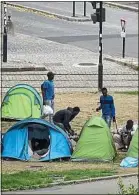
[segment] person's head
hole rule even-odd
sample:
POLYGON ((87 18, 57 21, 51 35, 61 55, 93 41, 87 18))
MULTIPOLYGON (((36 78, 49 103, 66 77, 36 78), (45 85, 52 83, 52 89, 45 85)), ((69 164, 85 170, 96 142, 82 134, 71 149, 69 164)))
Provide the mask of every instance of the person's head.
POLYGON ((74 107, 73 110, 73 112, 78 114, 80 112, 80 108, 78 107, 74 107))
POLYGON ((11 16, 9 14, 8 17, 9 21, 11 18, 11 16))
POLYGON ((103 89, 102 87, 102 91, 101 89, 103 96, 107 96, 107 88, 104 87, 103 89))
POLYGON ((72 114, 70 120, 70 121, 74 119, 72 118, 76 118, 74 117, 77 116, 80 111, 80 108, 78 107, 74 107, 72 110, 72 114))
POLYGON ((48 72, 47 74, 48 80, 53 80, 54 78, 54 73, 52 72, 48 72))
POLYGON ((133 128, 134 122, 132 120, 128 120, 126 124, 127 131, 128 130, 129 130, 133 128))

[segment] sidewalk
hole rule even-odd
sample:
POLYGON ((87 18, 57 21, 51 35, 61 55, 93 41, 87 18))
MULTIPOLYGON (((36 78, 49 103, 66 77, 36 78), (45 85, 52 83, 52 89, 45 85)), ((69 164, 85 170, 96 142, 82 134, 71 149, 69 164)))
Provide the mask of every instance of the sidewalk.
MULTIPOLYGON (((8 36, 8 47, 11 47, 8 50, 8 63, 2 63, 2 77, 2 95, 11 87, 17 84, 22 83, 26 83, 31 85, 40 91, 40 86, 42 82, 46 79, 46 75, 48 71, 52 71, 56 74, 55 79, 56 92, 78 91, 98 91, 98 53, 91 52, 85 49, 70 45, 53 42, 48 40, 21 34, 17 33, 14 37, 12 36, 8 36), (10 72, 9 68, 10 69, 19 70, 17 71, 10 72), (23 71, 21 68, 24 68, 24 73, 23 71), (5 69, 8 68, 8 70, 5 69)), ((104 86, 107 86, 108 90, 115 91, 131 91, 138 90, 138 72, 128 67, 120 65, 114 62, 103 60, 104 86)), ((105 57, 114 58, 113 56, 103 55, 103 59, 105 57)))
MULTIPOLYGON (((7 3, 10 5, 12 4, 17 6, 20 8, 25 8, 33 10, 31 11, 36 11, 41 12, 46 14, 51 15, 58 18, 67 20, 72 21, 76 21, 80 22, 91 21, 90 15, 96 10, 93 10, 91 3, 87 2, 86 3, 86 16, 84 16, 84 2, 75 2, 75 17, 73 17, 73 3, 72 1, 70 2, 38 2, 11 2, 7 3)), ((120 3, 114 2, 106 2, 103 7, 107 6, 117 7, 123 9, 131 11, 138 12, 138 9, 136 4, 135 4, 136 6, 128 5, 120 3)))

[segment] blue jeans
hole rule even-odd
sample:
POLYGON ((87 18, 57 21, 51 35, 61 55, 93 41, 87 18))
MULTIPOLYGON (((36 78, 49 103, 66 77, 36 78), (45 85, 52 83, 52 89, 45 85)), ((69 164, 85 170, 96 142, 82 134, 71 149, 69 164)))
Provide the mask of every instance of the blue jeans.
POLYGON ((108 125, 110 129, 111 125, 112 117, 108 115, 102 115, 102 117, 108 125))

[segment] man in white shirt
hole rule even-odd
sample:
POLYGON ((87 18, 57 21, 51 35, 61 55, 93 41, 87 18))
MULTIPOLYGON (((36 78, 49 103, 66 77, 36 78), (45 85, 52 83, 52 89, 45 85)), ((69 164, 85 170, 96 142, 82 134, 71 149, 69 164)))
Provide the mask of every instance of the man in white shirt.
POLYGON ((135 126, 134 123, 132 120, 128 120, 126 124, 126 125, 121 128, 120 128, 116 131, 113 132, 113 137, 116 148, 118 150, 126 149, 127 150, 130 144, 132 137, 137 129, 138 127, 137 123, 135 126))

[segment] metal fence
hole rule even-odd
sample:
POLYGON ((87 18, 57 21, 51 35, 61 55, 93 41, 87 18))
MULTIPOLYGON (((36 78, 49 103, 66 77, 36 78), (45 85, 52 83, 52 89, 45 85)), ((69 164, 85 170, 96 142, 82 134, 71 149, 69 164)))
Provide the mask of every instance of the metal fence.
MULTIPOLYGON (((92 90, 93 89, 97 90, 98 86, 98 74, 92 73, 64 73, 57 73, 54 80, 55 82, 55 88, 58 89, 64 89, 68 90, 75 89, 73 90, 84 89, 88 89, 92 90)), ((40 87, 42 82, 47 79, 46 72, 40 72, 35 71, 37 72, 2 72, 2 91, 4 92, 8 90, 11 87, 17 84, 21 83, 25 83, 31 85, 40 91, 40 87)), ((112 73, 103 74, 103 86, 107 86, 105 87, 110 88, 113 90, 138 90, 138 74, 136 71, 133 75, 128 73, 126 74, 120 73, 110 74, 112 73)))

